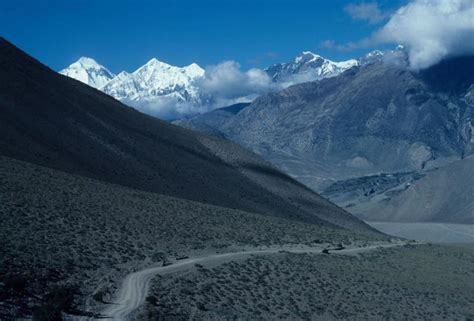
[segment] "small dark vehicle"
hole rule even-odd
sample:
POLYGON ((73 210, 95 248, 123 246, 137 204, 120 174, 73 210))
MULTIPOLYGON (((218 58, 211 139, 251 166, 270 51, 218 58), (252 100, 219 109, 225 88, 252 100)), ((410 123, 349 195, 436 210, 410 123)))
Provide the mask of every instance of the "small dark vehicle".
POLYGON ((339 245, 338 243, 334 249, 335 250, 343 250, 345 248, 340 242, 339 245))
POLYGON ((181 256, 176 256, 175 259, 177 260, 181 260, 189 258, 189 256, 183 255, 179 255, 181 256))
POLYGON ((172 265, 172 262, 168 261, 169 260, 164 260, 162 263, 162 267, 172 265))

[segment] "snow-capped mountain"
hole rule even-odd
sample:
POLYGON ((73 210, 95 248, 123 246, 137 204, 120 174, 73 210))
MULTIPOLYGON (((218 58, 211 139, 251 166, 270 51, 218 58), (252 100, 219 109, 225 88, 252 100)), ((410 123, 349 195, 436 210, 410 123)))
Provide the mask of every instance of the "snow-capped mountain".
POLYGON ((93 58, 81 57, 80 59, 72 64, 68 67, 60 71, 61 75, 62 74, 80 81, 92 87, 96 88, 100 88, 106 84, 116 76, 105 67, 96 62, 93 58))
POLYGON ((104 86, 102 90, 118 99, 126 99, 135 101, 144 100, 152 100, 159 96, 167 96, 171 95, 177 98, 181 102, 189 101, 199 99, 199 91, 193 84, 196 80, 204 75, 204 69, 194 63, 188 66, 180 68, 164 63, 154 58, 131 74, 123 72, 104 86))
POLYGON ((298 83, 306 81, 312 81, 335 76, 359 64, 358 60, 354 59, 338 62, 331 61, 309 51, 304 51, 296 56, 291 62, 275 64, 265 69, 265 70, 272 79, 273 81, 278 82, 298 83))
MULTIPOLYGON (((281 83, 289 85, 305 82, 319 80, 336 76, 353 67, 374 63, 382 60, 385 54, 383 51, 375 50, 357 59, 353 59, 337 62, 330 60, 309 51, 303 51, 291 61, 286 63, 281 63, 273 65, 265 69, 267 73, 272 79, 275 82, 281 83)), ((394 50, 403 50, 403 46, 399 46, 394 50)), ((394 52, 393 50, 389 52, 394 52)))
POLYGON ((147 113, 162 117, 175 117, 181 114, 194 113, 190 110, 194 106, 201 106, 204 102, 203 96, 194 82, 204 76, 204 69, 194 63, 184 67, 176 67, 160 61, 154 58, 132 73, 123 71, 115 75, 92 59, 83 57, 59 73, 76 79, 100 90, 129 105, 147 113))
MULTIPOLYGON (((76 79, 100 90, 143 112, 163 118, 178 118, 208 111, 223 106, 216 103, 216 99, 203 88, 201 80, 205 80, 206 74, 205 70, 195 63, 182 67, 173 66, 153 58, 144 65, 131 73, 123 71, 116 75, 92 59, 83 57, 59 73, 76 79)), ((265 69, 271 80, 277 86, 268 86, 269 90, 273 88, 281 89, 294 84, 322 79, 335 76, 355 66, 368 64, 382 59, 383 53, 379 51, 372 52, 358 59, 352 59, 345 61, 335 62, 305 50, 290 62, 277 64, 265 69)), ((248 101, 248 97, 255 97, 263 92, 251 92, 245 100, 240 97, 230 97, 230 101, 248 101)))

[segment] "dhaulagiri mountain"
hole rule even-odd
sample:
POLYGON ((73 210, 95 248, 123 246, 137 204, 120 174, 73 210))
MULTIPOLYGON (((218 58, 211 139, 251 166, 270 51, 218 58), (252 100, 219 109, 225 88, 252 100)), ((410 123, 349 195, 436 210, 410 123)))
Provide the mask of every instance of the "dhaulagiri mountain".
POLYGON ((173 66, 153 58, 136 70, 130 73, 123 71, 116 75, 112 73, 105 67, 91 58, 81 57, 80 59, 61 71, 60 73, 80 81, 90 86, 100 90, 130 106, 134 107, 151 114, 168 114, 166 110, 160 110, 172 105, 184 106, 193 105, 197 109, 210 99, 205 93, 201 93, 197 83, 203 76, 205 71, 198 65, 194 63, 184 67, 173 66))
MULTIPOLYGON (((394 195, 402 191, 425 173, 473 154, 474 143, 473 120, 474 57, 457 57, 448 59, 425 70, 415 71, 408 69, 403 47, 381 54, 377 58, 356 66, 334 77, 292 86, 279 92, 263 95, 236 113, 219 117, 213 112, 174 122, 177 124, 229 139, 259 154, 301 182, 324 195, 353 213, 364 215, 364 207, 357 208, 360 203, 369 202, 387 201, 394 195)), ((380 213, 380 219, 388 219, 387 213, 380 213)), ((417 213, 407 214, 416 217, 417 213)), ((375 214, 370 217, 376 219, 375 214)))

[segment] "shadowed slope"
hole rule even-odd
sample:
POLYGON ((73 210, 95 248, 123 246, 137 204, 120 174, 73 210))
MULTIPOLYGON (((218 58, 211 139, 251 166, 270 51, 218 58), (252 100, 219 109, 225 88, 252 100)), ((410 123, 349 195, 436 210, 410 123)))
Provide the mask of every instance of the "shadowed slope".
POLYGON ((369 227, 280 172, 256 156, 231 143, 213 139, 211 148, 204 136, 145 115, 84 84, 56 73, 27 55, 3 39, 0 39, 0 154, 33 163, 129 187, 250 212, 292 218, 315 223, 326 223, 369 231, 369 227), (225 160, 227 154, 232 154, 234 162, 230 163, 225 160), (241 165, 251 158, 251 164, 245 170, 241 165))

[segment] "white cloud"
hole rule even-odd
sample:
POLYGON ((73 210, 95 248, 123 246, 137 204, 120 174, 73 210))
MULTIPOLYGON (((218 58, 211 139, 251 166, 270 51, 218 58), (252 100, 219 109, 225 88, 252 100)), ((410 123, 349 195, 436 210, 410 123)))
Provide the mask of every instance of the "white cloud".
POLYGON ((239 64, 234 61, 225 61, 216 65, 208 66, 205 70, 204 76, 200 78, 193 84, 200 93, 201 101, 185 102, 179 101, 176 95, 171 94, 169 95, 156 97, 151 100, 128 101, 124 100, 125 103, 136 108, 145 113, 164 119, 174 119, 210 111, 214 109, 227 106, 238 103, 251 101, 260 95, 267 92, 281 88, 280 84, 273 83, 271 79, 265 71, 254 68, 246 71, 242 71, 239 64))
POLYGON ((378 3, 374 2, 367 3, 363 2, 358 4, 351 4, 347 5, 344 9, 353 19, 357 20, 366 21, 372 24, 378 23, 385 19, 386 15, 380 10, 378 3))
POLYGON ((275 86, 266 72, 260 69, 253 68, 247 71, 241 71, 240 66, 236 61, 226 61, 216 65, 207 67, 204 77, 197 82, 197 85, 205 95, 207 94, 217 99, 227 99, 231 100, 240 99, 247 97, 255 96, 273 89, 275 86))
POLYGON ((423 69, 435 64, 448 57, 470 54, 474 54, 474 0, 414 0, 394 13, 386 25, 374 34, 373 41, 377 43, 391 43, 402 44, 408 52, 411 69, 423 69))

